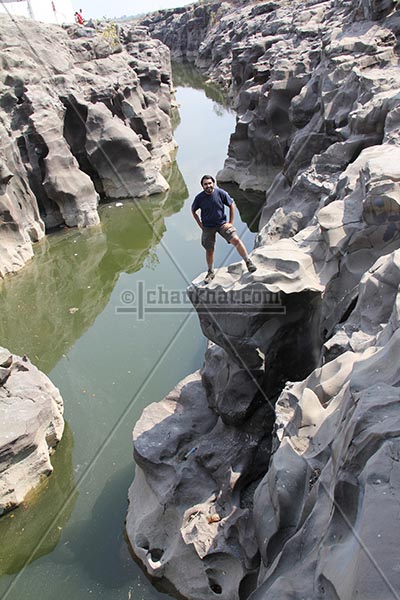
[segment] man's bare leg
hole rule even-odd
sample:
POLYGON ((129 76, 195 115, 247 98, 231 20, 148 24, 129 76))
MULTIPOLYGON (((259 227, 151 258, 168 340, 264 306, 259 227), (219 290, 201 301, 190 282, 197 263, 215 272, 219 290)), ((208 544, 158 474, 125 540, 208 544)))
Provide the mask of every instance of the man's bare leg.
POLYGON ((208 270, 213 270, 214 258, 214 249, 210 250, 206 250, 206 259, 208 270))
POLYGON ((238 252, 241 257, 246 261, 248 258, 248 254, 246 249, 242 241, 237 237, 236 237, 231 240, 231 244, 234 245, 238 252))
POLYGON ((239 237, 234 237, 231 241, 230 243, 235 246, 239 254, 244 260, 246 264, 247 268, 249 272, 253 272, 257 269, 253 263, 249 257, 246 249, 243 243, 240 239, 239 237))
POLYGON ((214 249, 210 249, 212 250, 206 250, 206 260, 208 268, 208 273, 206 274, 205 281, 206 284, 210 283, 215 276, 215 274, 213 270, 214 258, 214 249))

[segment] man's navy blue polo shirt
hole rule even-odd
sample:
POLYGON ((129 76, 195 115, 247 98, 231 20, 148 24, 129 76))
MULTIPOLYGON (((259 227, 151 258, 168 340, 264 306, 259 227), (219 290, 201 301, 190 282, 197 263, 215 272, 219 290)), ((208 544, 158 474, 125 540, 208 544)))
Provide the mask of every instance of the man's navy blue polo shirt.
POLYGON ((208 194, 204 191, 200 192, 195 198, 192 204, 192 211, 194 212, 200 208, 201 213, 201 221, 204 227, 219 227, 227 222, 224 206, 230 206, 233 202, 233 200, 225 190, 215 187, 212 194, 208 194))

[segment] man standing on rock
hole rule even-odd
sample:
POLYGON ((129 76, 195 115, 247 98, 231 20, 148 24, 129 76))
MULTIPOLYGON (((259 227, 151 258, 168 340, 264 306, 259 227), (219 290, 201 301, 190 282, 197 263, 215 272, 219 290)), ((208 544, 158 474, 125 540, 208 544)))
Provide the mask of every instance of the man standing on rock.
POLYGON ((248 270, 251 274, 256 271, 256 267, 251 260, 244 245, 237 235, 237 231, 233 225, 235 203, 228 193, 215 185, 215 179, 209 175, 204 175, 201 179, 201 184, 203 191, 196 196, 192 205, 192 214, 202 231, 202 237, 201 242, 206 251, 206 259, 208 270, 205 280, 206 285, 216 276, 213 269, 216 233, 218 233, 229 243, 233 244, 245 262, 248 270), (229 221, 227 221, 225 213, 225 206, 229 207, 229 221), (201 215, 201 220, 196 212, 200 209, 201 215))

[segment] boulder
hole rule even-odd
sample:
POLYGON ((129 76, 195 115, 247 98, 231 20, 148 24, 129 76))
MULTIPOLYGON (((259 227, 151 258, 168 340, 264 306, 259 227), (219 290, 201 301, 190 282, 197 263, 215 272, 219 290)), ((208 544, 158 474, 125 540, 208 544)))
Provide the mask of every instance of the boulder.
POLYGON ((160 404, 153 404, 146 408, 134 431, 134 453, 137 464, 136 476, 129 493, 130 507, 126 524, 127 535, 135 553, 144 564, 149 574, 157 578, 166 577, 179 593, 194 600, 213 598, 215 594, 227 600, 239 600, 238 589, 242 581, 258 567, 258 558, 250 510, 244 499, 245 480, 242 476, 251 468, 257 470, 257 449, 264 434, 261 418, 255 419, 252 425, 239 431, 224 424, 207 404, 206 394, 198 372, 183 380, 160 404), (246 442, 247 452, 243 453, 243 442, 246 442))
POLYGON ((51 473, 53 469, 50 460, 51 453, 60 439, 64 430, 63 409, 63 402, 59 392, 46 376, 37 369, 27 358, 14 355, 4 348, 0 348, 0 515, 19 505, 30 491, 38 486, 43 479, 51 473))

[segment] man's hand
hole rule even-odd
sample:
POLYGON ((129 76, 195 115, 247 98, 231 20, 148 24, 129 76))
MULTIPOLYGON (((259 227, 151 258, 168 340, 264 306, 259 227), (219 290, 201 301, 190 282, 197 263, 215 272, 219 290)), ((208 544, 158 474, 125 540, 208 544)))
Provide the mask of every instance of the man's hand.
POLYGON ((233 222, 229 222, 229 221, 227 222, 221 226, 221 230, 224 231, 229 228, 233 226, 233 222))

